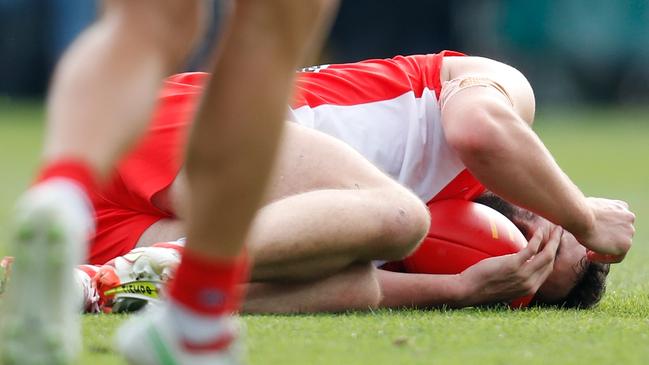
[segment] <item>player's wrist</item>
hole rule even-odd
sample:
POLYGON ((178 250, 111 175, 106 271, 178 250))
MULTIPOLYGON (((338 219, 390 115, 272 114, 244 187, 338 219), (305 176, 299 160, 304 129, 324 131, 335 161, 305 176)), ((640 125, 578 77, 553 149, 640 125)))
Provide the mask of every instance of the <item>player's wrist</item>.
POLYGON ((475 284, 476 280, 469 277, 465 269, 464 272, 454 275, 454 278, 457 284, 452 286, 453 289, 450 294, 451 298, 450 302, 452 305, 452 307, 459 308, 467 307, 475 304, 474 301, 478 291, 475 284))
POLYGON ((580 214, 576 214, 571 222, 563 227, 575 236, 581 243, 588 242, 589 238, 592 236, 596 229, 596 216, 594 211, 588 202, 588 198, 584 198, 583 208, 580 209, 580 214))

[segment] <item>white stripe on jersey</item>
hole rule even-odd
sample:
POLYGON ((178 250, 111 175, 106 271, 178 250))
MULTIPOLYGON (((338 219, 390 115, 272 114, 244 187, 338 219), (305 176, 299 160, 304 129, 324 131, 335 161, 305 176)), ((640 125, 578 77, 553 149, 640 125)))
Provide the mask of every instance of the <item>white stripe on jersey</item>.
POLYGON ((318 130, 341 140, 354 148, 371 162, 403 185, 409 188, 425 202, 429 201, 460 173, 465 167, 455 152, 448 146, 443 132, 439 105, 434 91, 426 88, 418 99, 412 90, 392 99, 353 105, 340 105, 324 104, 311 108, 308 104, 292 110, 292 119, 300 125, 318 130))

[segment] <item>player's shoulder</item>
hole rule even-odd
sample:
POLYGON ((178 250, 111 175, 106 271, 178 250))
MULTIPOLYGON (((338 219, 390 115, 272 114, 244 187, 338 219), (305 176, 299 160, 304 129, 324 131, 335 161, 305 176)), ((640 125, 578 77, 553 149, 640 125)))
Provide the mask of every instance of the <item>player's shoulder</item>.
POLYGON ((317 75, 326 74, 324 75, 351 73, 357 72, 362 73, 369 73, 376 72, 378 76, 388 77, 392 76, 399 77, 405 74, 416 74, 432 70, 441 63, 444 57, 453 56, 463 56, 463 54, 455 51, 443 51, 438 53, 402 55, 398 55, 388 58, 371 58, 353 62, 338 63, 332 64, 325 64, 307 67, 299 70, 299 73, 305 77, 317 77, 317 75))
POLYGON ((427 90, 434 90, 438 96, 441 88, 440 73, 443 57, 463 55, 449 50, 431 54, 400 55, 389 58, 379 58, 362 60, 357 62, 319 65, 305 68, 298 72, 297 86, 300 97, 292 106, 296 107, 307 105, 314 107, 323 104, 348 105, 360 104, 391 99, 410 93, 416 97, 420 97, 427 90))

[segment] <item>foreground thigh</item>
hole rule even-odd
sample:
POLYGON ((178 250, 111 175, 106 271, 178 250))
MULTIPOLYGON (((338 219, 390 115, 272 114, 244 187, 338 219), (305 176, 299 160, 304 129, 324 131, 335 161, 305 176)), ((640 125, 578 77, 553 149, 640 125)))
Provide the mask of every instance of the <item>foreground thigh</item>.
MULTIPOLYGON (((403 193, 405 189, 373 165, 355 150, 339 140, 318 131, 303 127, 293 123, 288 123, 281 141, 277 157, 264 203, 264 205, 298 194, 319 190, 360 190, 389 188, 403 193)), ((187 199, 187 185, 184 171, 181 171, 169 189, 157 194, 155 204, 162 209, 173 211, 178 217, 184 217, 186 212, 182 209, 187 199)))
POLYGON ((344 143, 321 132, 303 127, 293 123, 289 123, 284 134, 267 197, 270 202, 292 195, 316 190, 329 189, 351 189, 355 190, 379 188, 398 184, 373 165, 356 151, 344 143))

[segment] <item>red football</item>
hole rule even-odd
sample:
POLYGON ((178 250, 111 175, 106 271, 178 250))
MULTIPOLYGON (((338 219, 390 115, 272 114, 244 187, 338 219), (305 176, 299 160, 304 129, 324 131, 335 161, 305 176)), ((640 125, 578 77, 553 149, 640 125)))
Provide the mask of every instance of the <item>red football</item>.
MULTIPOLYGON (((523 235, 512 222, 500 213, 487 206, 469 201, 459 200, 444 200, 435 202, 429 205, 431 216, 431 226, 427 236, 416 251, 403 261, 407 272, 416 273, 443 274, 456 274, 486 258, 515 253, 527 245, 527 241, 523 235)), ((512 301, 509 306, 516 308, 527 306, 533 297, 529 296, 512 301)))

